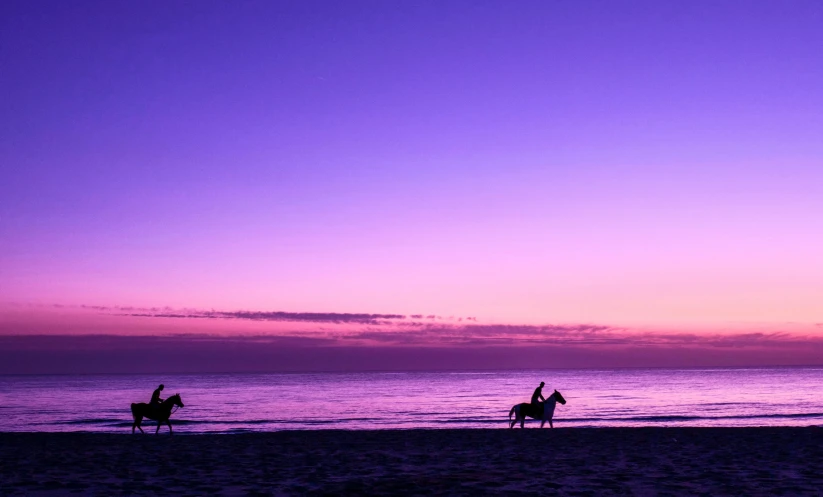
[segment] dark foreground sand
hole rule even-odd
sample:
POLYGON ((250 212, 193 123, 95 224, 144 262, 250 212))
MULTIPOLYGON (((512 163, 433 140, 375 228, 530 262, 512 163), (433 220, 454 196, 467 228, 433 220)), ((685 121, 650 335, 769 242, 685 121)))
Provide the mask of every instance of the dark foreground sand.
POLYGON ((601 495, 613 494, 796 495, 823 495, 823 428, 688 428, 356 431, 302 431, 256 434, 218 435, 184 435, 20 434, 0 433, 0 495, 18 494, 41 495, 70 493, 158 495, 251 494, 524 494, 601 495))

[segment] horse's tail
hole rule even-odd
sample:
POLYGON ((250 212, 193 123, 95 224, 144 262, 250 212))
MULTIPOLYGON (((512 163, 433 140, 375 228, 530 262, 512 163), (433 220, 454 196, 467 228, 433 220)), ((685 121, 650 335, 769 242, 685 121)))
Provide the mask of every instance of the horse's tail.
POLYGON ((509 420, 511 420, 511 417, 514 413, 517 407, 517 405, 516 405, 514 406, 513 406, 509 413, 509 420))

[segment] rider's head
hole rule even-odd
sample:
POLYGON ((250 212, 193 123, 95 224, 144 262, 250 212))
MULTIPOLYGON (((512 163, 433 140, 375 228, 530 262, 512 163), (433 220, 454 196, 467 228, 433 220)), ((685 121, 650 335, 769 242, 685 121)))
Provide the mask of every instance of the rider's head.
POLYGON ((164 389, 164 385, 162 384, 159 385, 159 390, 163 390, 164 389))
POLYGON ((541 382, 540 385, 542 387, 546 384, 543 382, 541 382))

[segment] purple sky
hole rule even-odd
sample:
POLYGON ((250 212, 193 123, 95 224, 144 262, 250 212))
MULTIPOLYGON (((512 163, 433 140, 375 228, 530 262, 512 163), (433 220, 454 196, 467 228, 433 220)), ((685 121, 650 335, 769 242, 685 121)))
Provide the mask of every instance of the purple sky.
MULTIPOLYGON (((6 0, 0 6, 0 305, 0 335, 64 334, 86 329, 109 334, 163 334, 180 324, 156 325, 174 318, 120 317, 102 329, 97 316, 66 325, 53 318, 53 304, 293 313, 434 315, 452 319, 475 317, 481 325, 577 326, 582 323, 641 333, 699 333, 709 345, 713 333, 793 333, 823 341, 823 197, 823 6, 819 1, 445 2, 78 2, 6 0)), ((249 334, 248 330, 187 324, 186 332, 249 334)), ((432 341, 457 354, 462 345, 432 341)), ((470 340, 478 329, 458 328, 470 340)))

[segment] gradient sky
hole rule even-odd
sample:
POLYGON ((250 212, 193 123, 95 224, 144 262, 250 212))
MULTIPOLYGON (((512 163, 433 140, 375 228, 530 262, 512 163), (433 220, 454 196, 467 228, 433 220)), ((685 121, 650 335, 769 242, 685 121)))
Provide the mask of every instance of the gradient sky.
MULTIPOLYGON (((25 335, 53 305, 335 313, 361 313, 474 317, 487 325, 589 324, 645 330, 777 332, 798 328, 823 340, 823 192, 823 7, 819 1, 759 2, 755 1, 221 2, 9 1, 0 7, 0 301, 13 310, 0 312, 0 333, 25 335)), ((41 333, 68 333, 57 319, 41 333)), ((156 324, 134 325, 152 334, 156 324)), ((114 323, 106 333, 125 333, 114 323)))

